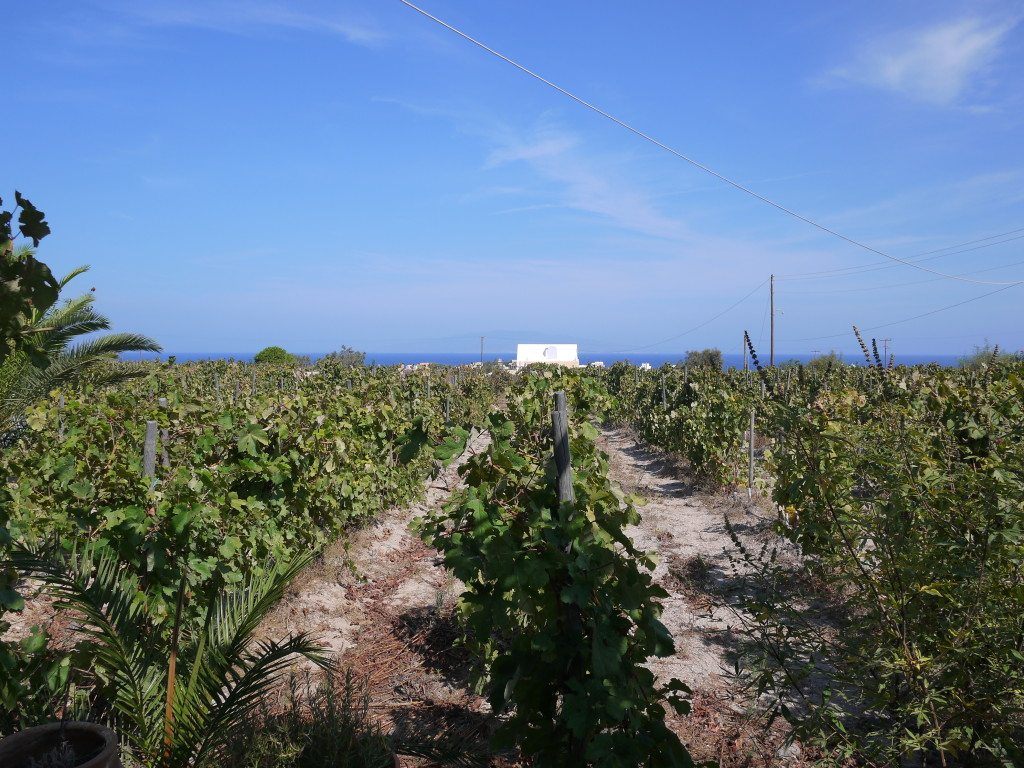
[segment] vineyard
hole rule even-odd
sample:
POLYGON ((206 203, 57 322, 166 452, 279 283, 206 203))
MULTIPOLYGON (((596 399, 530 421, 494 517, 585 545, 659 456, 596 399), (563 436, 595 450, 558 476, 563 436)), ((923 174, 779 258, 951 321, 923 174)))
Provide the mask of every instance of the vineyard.
POLYGON ((7 186, 0 190, 0 768, 1024 768, 1024 335, 1015 322, 1024 285, 1024 99, 1024 0, 946 3, 690 3, 257 0, 66 0, 5 4, 7 186))
POLYGON ((131 377, 110 387, 101 371, 50 392, 8 435, 0 460, 4 568, 0 592, 3 627, 16 630, 0 647, 0 698, 3 734, 60 717, 110 722, 120 735, 124 762, 144 765, 329 764, 309 745, 275 761, 238 741, 238 733, 263 718, 298 660, 322 670, 339 694, 300 694, 288 728, 264 719, 258 729, 297 740, 298 722, 318 717, 352 732, 344 750, 332 741, 331 765, 392 765, 395 751, 443 764, 652 766, 784 764, 1015 765, 1024 729, 1024 457, 1022 364, 994 358, 975 368, 891 367, 868 355, 867 364, 722 371, 713 366, 555 370, 539 367, 514 376, 499 368, 378 369, 352 364, 113 363, 131 377), (415 740, 376 724, 344 651, 329 654, 312 627, 274 638, 259 628, 318 557, 337 542, 361 541, 359 532, 387 512, 422 500, 426 483, 446 472, 459 482, 411 523, 458 585, 445 654, 458 653, 469 697, 479 692, 486 749, 452 746, 454 737, 415 740), (723 500, 724 554, 706 593, 731 617, 728 686, 741 691, 747 717, 800 747, 762 755, 708 740, 685 726, 700 695, 658 660, 688 662, 663 618, 668 570, 635 542, 647 501, 612 479, 606 434, 616 423, 668 460, 703 498, 723 500), (742 510, 759 510, 765 523, 754 536, 739 523, 742 510), (21 614, 45 617, 46 629, 28 627, 21 614), (489 441, 466 452, 472 434, 489 441))

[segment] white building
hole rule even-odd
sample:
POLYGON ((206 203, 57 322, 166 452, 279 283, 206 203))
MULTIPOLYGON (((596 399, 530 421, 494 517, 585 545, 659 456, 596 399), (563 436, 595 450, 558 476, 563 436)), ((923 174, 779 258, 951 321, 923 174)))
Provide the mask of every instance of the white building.
POLYGON ((579 367, 578 344, 518 344, 515 364, 516 368, 522 368, 533 363, 545 363, 575 367, 579 367))

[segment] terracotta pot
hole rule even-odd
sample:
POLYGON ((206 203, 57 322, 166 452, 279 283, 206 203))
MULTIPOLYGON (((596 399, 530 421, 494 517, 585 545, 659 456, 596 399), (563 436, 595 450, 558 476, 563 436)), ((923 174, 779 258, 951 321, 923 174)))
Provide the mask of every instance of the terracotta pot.
MULTIPOLYGON (((62 723, 53 723, 27 729, 11 735, 0 741, 0 765, 4 768, 28 768, 33 764, 57 768, 64 766, 56 752, 62 741, 62 723)), ((63 735, 73 755, 72 768, 121 768, 117 739, 115 733, 106 727, 93 723, 72 721, 63 724, 63 735)))

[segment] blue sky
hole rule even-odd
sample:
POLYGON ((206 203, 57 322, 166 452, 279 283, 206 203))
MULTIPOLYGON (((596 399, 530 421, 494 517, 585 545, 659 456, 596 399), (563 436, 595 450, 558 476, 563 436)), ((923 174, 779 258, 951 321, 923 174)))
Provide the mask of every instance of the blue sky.
MULTIPOLYGON (((41 253, 58 271, 89 262, 100 306, 120 328, 149 333, 171 351, 252 351, 273 342, 298 351, 324 351, 347 344, 370 350, 473 351, 484 333, 491 348, 512 349, 516 340, 579 341, 587 350, 668 352, 712 345, 737 352, 743 328, 767 345, 766 289, 700 330, 657 345, 721 312, 776 272, 779 350, 856 349, 849 326, 875 327, 977 296, 998 287, 943 280, 904 266, 806 280, 789 275, 877 263, 878 259, 751 199, 573 103, 392 0, 144 2, 78 0, 8 5, 3 13, 7 54, 4 198, 18 188, 46 211, 54 231, 41 253)), ((1024 234, 1024 6, 1020 3, 647 3, 423 0, 423 7, 663 141, 765 195, 875 248, 903 257, 1015 230, 994 245, 923 262, 932 268, 991 282, 1024 279, 1024 234)), ((1020 286, 946 312, 876 330, 899 352, 959 352, 987 339, 1013 349, 1024 347, 1020 286)))

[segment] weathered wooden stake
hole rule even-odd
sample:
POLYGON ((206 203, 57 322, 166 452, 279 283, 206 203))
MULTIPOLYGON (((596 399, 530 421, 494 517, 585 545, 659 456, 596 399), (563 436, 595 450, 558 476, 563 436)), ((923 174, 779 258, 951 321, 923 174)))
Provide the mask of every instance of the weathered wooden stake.
POLYGON ((167 446, 169 445, 169 428, 163 428, 160 430, 161 450, 161 464, 164 469, 170 469, 169 455, 167 446))
POLYGON ((168 407, 168 400, 166 397, 162 397, 158 399, 158 405, 160 408, 164 408, 164 409, 168 407))
POLYGON ((146 428, 143 453, 143 472, 144 476, 153 480, 155 477, 158 425, 156 421, 149 419, 146 423, 146 428))
MULTIPOLYGON (((574 503, 573 476, 569 442, 567 405, 564 391, 556 391, 554 395, 554 409, 552 413, 552 421, 554 441, 554 454, 557 478, 557 490, 559 503, 574 503)), ((582 620, 580 608, 576 603, 569 603, 565 608, 565 621, 567 642, 574 644, 583 642, 582 620)), ((581 765, 585 746, 579 738, 571 736, 568 748, 568 765, 581 765)), ((580 674, 578 662, 574 662, 570 668, 570 674, 580 674)), ((572 542, 565 547, 567 554, 571 553, 572 542)))
POLYGON ((58 401, 58 435, 59 439, 63 439, 64 435, 64 426, 63 411, 65 407, 65 398, 63 394, 60 394, 58 401))
POLYGON ((449 393, 446 396, 444 408, 444 417, 446 423, 450 422, 450 415, 451 397, 449 393))
POLYGON ((664 410, 668 409, 667 399, 666 384, 663 376, 661 383, 661 394, 662 406, 664 410))
POLYGON ((561 503, 573 503, 575 499, 573 487, 573 477, 568 429, 568 418, 565 391, 556 391, 554 395, 554 410, 552 414, 552 419, 554 443, 554 456, 556 465, 558 498, 561 503))
POLYGON ((749 439, 748 454, 749 458, 748 467, 748 499, 752 499, 754 480, 754 463, 755 423, 755 411, 752 407, 750 414, 749 439))

